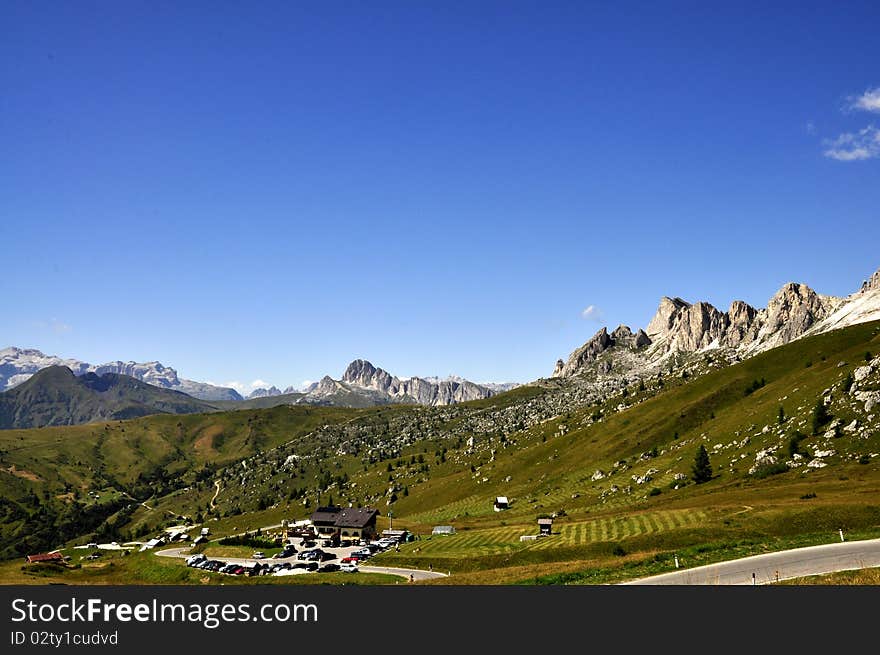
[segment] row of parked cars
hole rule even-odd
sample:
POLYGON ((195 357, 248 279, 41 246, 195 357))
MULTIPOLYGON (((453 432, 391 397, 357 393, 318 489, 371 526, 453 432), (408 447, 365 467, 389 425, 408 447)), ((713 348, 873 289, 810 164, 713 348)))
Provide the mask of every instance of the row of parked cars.
POLYGON ((389 538, 383 538, 373 542, 361 542, 362 546, 357 550, 353 551, 348 558, 343 558, 343 562, 350 559, 361 561, 370 557, 375 554, 389 549, 397 544, 397 540, 389 538))
POLYGON ((286 575, 288 571, 299 569, 309 572, 331 572, 343 570, 356 573, 358 567, 342 566, 332 562, 322 565, 323 558, 304 558, 296 563, 286 562, 269 563, 257 562, 249 566, 241 564, 229 563, 219 560, 208 559, 204 554, 197 554, 185 558, 186 565, 190 567, 215 572, 232 575, 246 575, 250 576, 271 575, 286 575))

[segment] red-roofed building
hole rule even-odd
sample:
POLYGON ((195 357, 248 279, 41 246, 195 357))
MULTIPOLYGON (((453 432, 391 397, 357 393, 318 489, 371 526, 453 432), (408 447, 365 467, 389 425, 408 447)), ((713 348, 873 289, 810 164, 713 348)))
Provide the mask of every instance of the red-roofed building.
POLYGON ((30 555, 25 556, 27 563, 50 562, 63 562, 63 555, 59 552, 54 552, 52 553, 46 553, 30 555))

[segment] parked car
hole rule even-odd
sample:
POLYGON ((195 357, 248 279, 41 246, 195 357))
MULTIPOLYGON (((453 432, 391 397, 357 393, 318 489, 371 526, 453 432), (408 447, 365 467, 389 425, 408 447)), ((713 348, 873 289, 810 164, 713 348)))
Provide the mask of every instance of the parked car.
POLYGON ((199 563, 208 560, 204 554, 196 554, 190 556, 186 558, 185 562, 186 562, 187 566, 194 566, 199 563))
POLYGON ((373 553, 367 548, 362 548, 352 552, 351 556, 357 557, 360 559, 365 559, 370 557, 373 553))
POLYGON ((350 573, 359 571, 358 565, 356 561, 352 562, 345 562, 340 565, 340 570, 344 572, 350 572, 350 573))
POLYGON ((340 565, 333 563, 329 563, 322 566, 318 569, 318 572, 334 572, 340 570, 340 565))
POLYGON ((303 539, 301 546, 304 548, 314 548, 317 546, 316 541, 303 539))
POLYGON ((312 572, 316 571, 319 569, 319 565, 317 562, 311 561, 313 562, 309 562, 306 566, 306 570, 312 572))
POLYGON ((266 558, 265 554, 261 551, 257 551, 252 554, 252 559, 264 559, 266 558))

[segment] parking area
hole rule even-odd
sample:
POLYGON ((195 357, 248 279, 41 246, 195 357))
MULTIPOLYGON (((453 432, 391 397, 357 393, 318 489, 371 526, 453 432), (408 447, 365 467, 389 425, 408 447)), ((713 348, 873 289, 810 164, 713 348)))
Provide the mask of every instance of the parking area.
POLYGON ((370 542, 360 542, 356 545, 332 545, 332 541, 323 539, 295 538, 283 551, 268 558, 257 550, 250 558, 210 558, 204 555, 185 556, 182 549, 174 549, 156 554, 161 555, 186 557, 187 566, 229 575, 261 576, 266 575, 282 576, 309 573, 356 572, 376 554, 395 547, 397 542, 392 539, 382 539, 370 542))

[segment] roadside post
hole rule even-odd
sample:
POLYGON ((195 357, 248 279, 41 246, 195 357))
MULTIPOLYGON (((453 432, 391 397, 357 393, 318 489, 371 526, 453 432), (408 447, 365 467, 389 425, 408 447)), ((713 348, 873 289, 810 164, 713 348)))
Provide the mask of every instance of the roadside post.
POLYGON ((676 553, 675 555, 674 553, 674 558, 675 568, 678 569, 679 567, 679 560, 676 553))
POLYGON ((754 571, 752 574, 752 580, 753 586, 756 586, 756 574, 754 571))
POLYGON ((843 542, 844 542, 844 537, 843 533, 842 528, 839 529, 840 541, 843 542))

